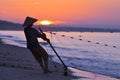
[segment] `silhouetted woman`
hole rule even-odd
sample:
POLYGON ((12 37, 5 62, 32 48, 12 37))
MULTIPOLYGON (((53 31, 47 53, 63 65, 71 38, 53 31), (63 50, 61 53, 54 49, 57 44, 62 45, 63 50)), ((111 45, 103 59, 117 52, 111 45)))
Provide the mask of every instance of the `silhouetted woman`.
POLYGON ((50 73, 50 71, 48 69, 48 55, 44 48, 40 46, 37 38, 41 38, 46 41, 49 41, 49 39, 47 39, 45 34, 42 34, 34 28, 31 27, 34 25, 32 24, 38 20, 30 17, 27 17, 23 25, 24 27, 24 32, 26 37, 27 43, 27 47, 32 53, 34 57, 40 64, 40 65, 42 68, 45 74, 46 73, 50 73))

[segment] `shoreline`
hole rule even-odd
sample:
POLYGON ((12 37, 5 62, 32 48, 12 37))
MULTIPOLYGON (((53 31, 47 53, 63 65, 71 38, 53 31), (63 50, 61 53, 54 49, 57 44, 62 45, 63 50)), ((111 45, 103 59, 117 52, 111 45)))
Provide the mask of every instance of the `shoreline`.
MULTIPOLYGON (((78 69, 72 68, 70 67, 68 71, 69 72, 71 76, 63 76, 63 69, 62 71, 63 66, 61 64, 53 62, 54 61, 50 61, 50 65, 49 66, 52 71, 55 71, 51 74, 47 74, 47 75, 42 73, 42 71, 39 65, 35 60, 29 50, 26 48, 16 46, 7 44, 4 44, 1 40, 0 38, 0 46, 1 44, 0 49, 1 47, 0 56, 1 59, 0 64, 0 72, 4 72, 5 73, 4 75, 2 74, 3 76, 7 74, 11 74, 12 75, 8 77, 12 77, 17 73, 18 75, 17 76, 20 74, 24 74, 26 75, 20 75, 19 77, 23 78, 21 79, 22 80, 27 80, 23 77, 25 76, 29 78, 31 77, 31 78, 33 77, 34 79, 33 75, 37 77, 38 77, 38 79, 46 80, 50 80, 49 78, 51 78, 51 80, 61 80, 61 79, 64 80, 83 80, 85 79, 90 80, 94 80, 95 77, 96 79, 97 80, 114 80, 116 79, 109 76, 102 75, 90 72, 81 70, 76 70, 78 69), (36 76, 35 74, 39 75, 40 76, 36 76), (6 73, 5 74, 6 71, 6 69, 8 73, 6 73), (13 71, 14 69, 16 72, 13 71), (31 74, 32 76, 28 75, 31 74), (56 65, 54 65, 55 63, 56 65), (54 67, 56 66, 56 68, 54 67), (27 71, 27 75, 26 73, 27 71), (2 57, 4 58, 1 58, 2 57), (12 72, 11 70, 12 69, 12 72), (19 73, 20 72, 22 73, 19 73), (76 76, 73 76, 74 75, 76 76)), ((18 77, 15 79, 12 80, 16 80, 18 77)), ((10 79, 5 79, 8 80, 10 79)), ((30 78, 29 80, 31 80, 30 78)))
POLYGON ((26 78, 24 78, 25 76, 29 78, 33 78, 33 79, 29 79, 29 80, 33 80, 35 78, 34 76, 38 77, 39 80, 50 80, 51 77, 51 80, 70 80, 78 78, 79 77, 71 76, 73 75, 69 76, 63 76, 63 71, 62 73, 61 69, 63 66, 61 64, 55 63, 51 61, 49 61, 49 67, 53 73, 49 74, 43 74, 41 67, 39 65, 33 57, 29 50, 26 48, 19 47, 11 45, 5 44, 1 41, 1 38, 0 40, 0 46, 1 44, 0 49, 1 47, 0 56, 0 73, 1 71, 0 75, 2 75, 2 78, 6 80, 13 79, 11 80, 16 80, 20 79, 18 77, 19 77, 23 78, 19 80, 26 80, 26 78), (55 70, 53 65, 51 64, 56 64, 57 68, 56 70, 55 70), (3 77, 8 74, 11 76, 6 76, 9 78, 3 77), (17 78, 14 78, 14 75, 18 76, 17 78), (37 76, 35 75, 36 73, 37 75, 37 76), (27 75, 26 73, 27 71, 27 75), (32 75, 29 75, 30 74, 32 75))

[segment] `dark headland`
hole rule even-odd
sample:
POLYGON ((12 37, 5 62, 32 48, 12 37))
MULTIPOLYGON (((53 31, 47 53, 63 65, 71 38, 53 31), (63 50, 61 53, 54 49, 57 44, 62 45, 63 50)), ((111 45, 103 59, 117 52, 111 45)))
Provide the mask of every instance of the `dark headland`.
MULTIPOLYGON (((50 26, 46 27, 40 27, 45 31, 69 31, 84 32, 120 32, 120 28, 116 29, 118 28, 114 28, 114 25, 113 28, 105 28, 102 26, 101 28, 100 25, 98 29, 96 25, 96 29, 94 24, 94 26, 91 25, 86 27, 85 25, 77 26, 73 26, 69 25, 71 26, 67 25, 52 25, 49 27, 50 26)), ((3 20, 0 20, 0 30, 23 30, 22 24, 16 23, 11 22, 3 20)), ((34 26, 37 27, 39 26, 34 26)))

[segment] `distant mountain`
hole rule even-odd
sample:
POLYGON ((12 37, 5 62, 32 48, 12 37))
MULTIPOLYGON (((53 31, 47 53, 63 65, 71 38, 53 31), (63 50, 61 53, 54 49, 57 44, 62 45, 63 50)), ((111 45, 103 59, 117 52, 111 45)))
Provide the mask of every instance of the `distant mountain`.
POLYGON ((22 30, 23 29, 21 24, 11 22, 7 21, 0 20, 0 30, 22 30))
MULTIPOLYGON (((82 32, 120 32, 120 29, 116 29, 106 28, 91 28, 87 27, 89 28, 85 27, 78 27, 68 26, 62 25, 64 26, 60 25, 61 26, 57 25, 54 25, 50 27, 42 27, 41 26, 42 30, 47 31, 67 31, 71 32, 69 31, 82 32)), ((38 27, 39 27, 39 26, 38 25, 38 27)))
MULTIPOLYGON (((71 31, 84 32, 120 32, 120 29, 113 29, 109 28, 111 29, 107 28, 92 28, 81 26, 77 27, 65 25, 52 25, 50 26, 46 27, 48 26, 42 27, 41 27, 43 31, 71 31)), ((23 30, 22 24, 16 23, 11 22, 7 21, 0 20, 0 30, 23 30)), ((35 26, 37 28, 40 26, 35 26)))

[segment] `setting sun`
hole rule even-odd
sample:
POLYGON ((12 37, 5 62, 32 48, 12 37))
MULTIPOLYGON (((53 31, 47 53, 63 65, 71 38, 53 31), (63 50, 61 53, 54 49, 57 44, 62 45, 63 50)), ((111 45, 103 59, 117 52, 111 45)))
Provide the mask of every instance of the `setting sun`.
POLYGON ((41 20, 43 21, 39 21, 38 24, 43 25, 47 25, 54 24, 54 22, 46 20, 41 20))

